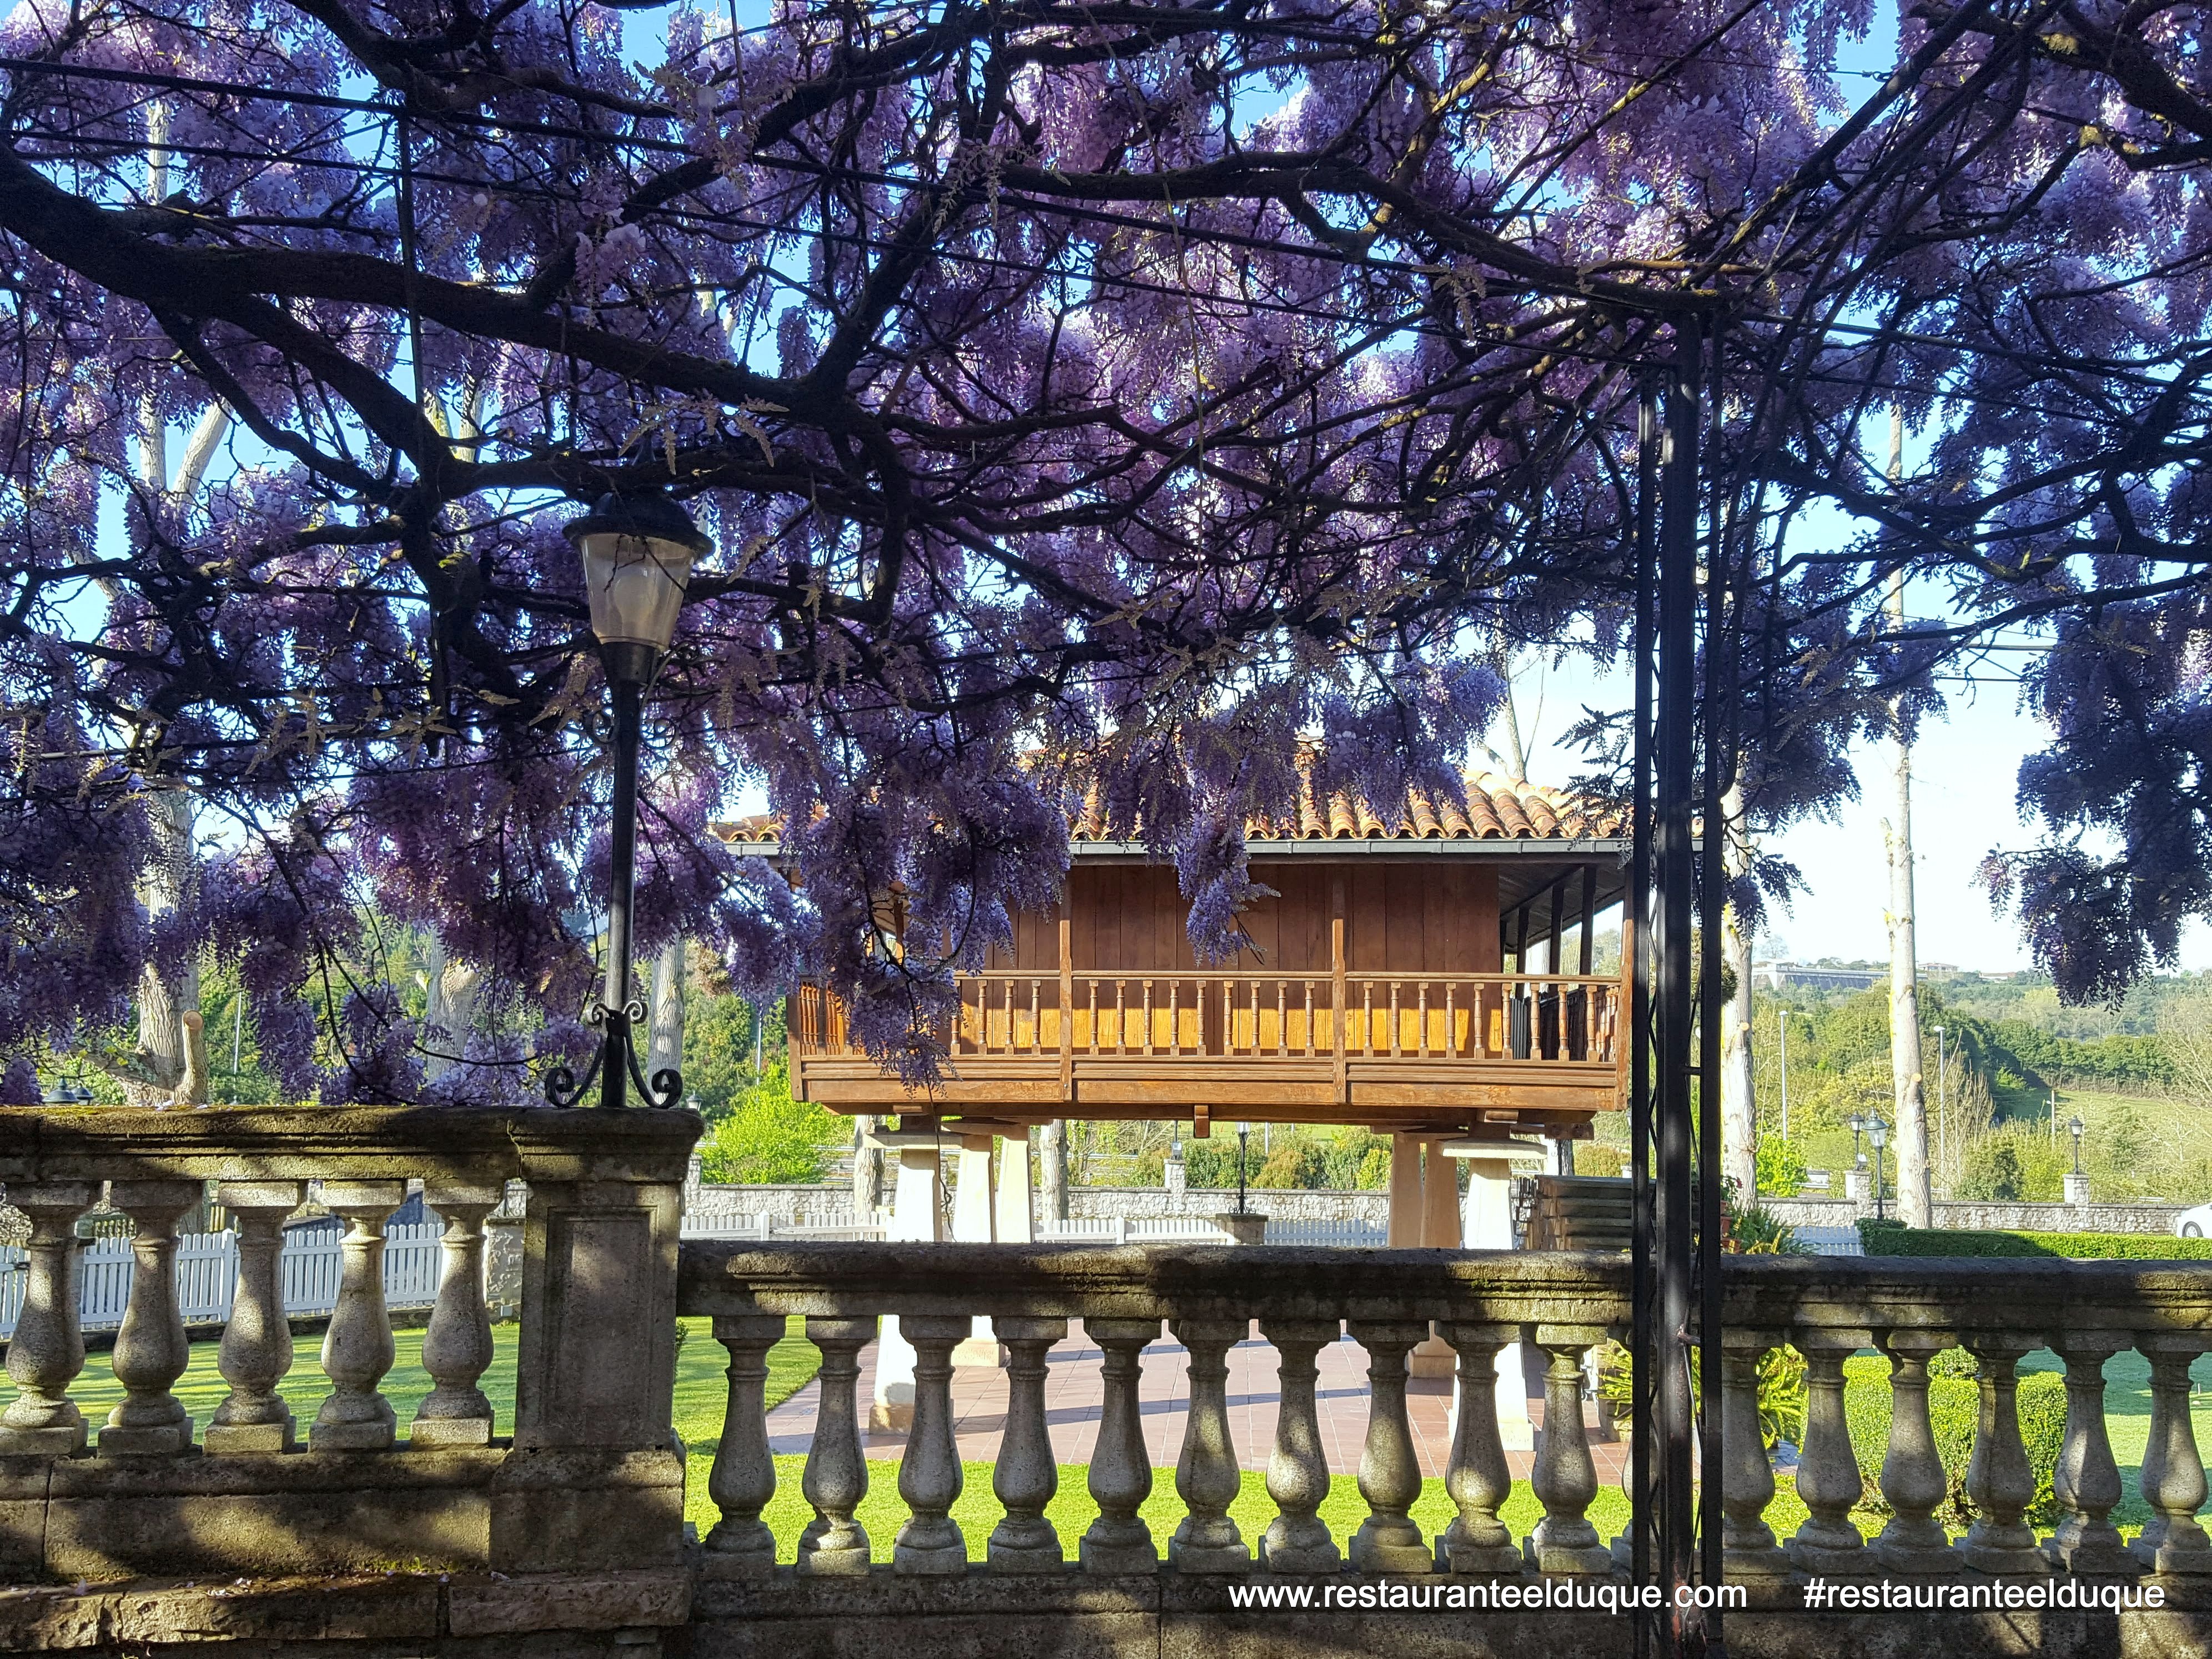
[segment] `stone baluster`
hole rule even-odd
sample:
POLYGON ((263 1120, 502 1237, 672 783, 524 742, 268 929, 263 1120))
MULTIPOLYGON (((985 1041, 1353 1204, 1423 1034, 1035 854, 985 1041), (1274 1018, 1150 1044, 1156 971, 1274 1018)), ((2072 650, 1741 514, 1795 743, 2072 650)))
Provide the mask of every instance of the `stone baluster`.
POLYGON ((908 1316, 901 1320, 902 1333, 915 1348, 915 1412, 897 1480, 899 1494, 912 1513, 894 1540, 894 1571, 907 1574, 965 1573, 968 1568, 965 1538, 948 1514, 963 1488, 963 1471, 954 1433, 951 1388, 953 1348, 969 1335, 973 1322, 964 1316, 908 1316))
POLYGON ((1279 1404, 1275 1437, 1267 1474, 1267 1490, 1279 1510, 1261 1538, 1257 1550, 1261 1564, 1279 1571, 1308 1573, 1337 1571, 1342 1557, 1327 1524, 1319 1521, 1316 1511, 1329 1492, 1330 1474, 1321 1439, 1316 1402, 1317 1352, 1338 1336, 1337 1322, 1282 1320, 1266 1322, 1263 1332, 1278 1352, 1279 1404))
POLYGON ((796 1568, 800 1574, 866 1576, 872 1555, 868 1536, 854 1514, 867 1492, 868 1476, 859 1431, 856 1393, 860 1350, 876 1337, 877 1322, 873 1317, 808 1316, 805 1327, 807 1337, 821 1352, 816 1426, 802 1476, 802 1493, 816 1512, 797 1545, 796 1568))
POLYGON ((1545 1511, 1531 1539, 1534 1570, 1547 1575, 1590 1575, 1609 1573, 1613 1562, 1610 1551, 1601 1542, 1585 1512, 1597 1492, 1597 1477, 1583 1415, 1582 1385, 1583 1355, 1607 1334, 1601 1327, 1539 1326, 1536 1342, 1547 1357, 1544 1427, 1537 1446, 1531 1485, 1545 1511))
POLYGON ((377 1386, 393 1364, 395 1346, 384 1294, 383 1273, 386 1218, 406 1199, 404 1181, 325 1181, 321 1200, 349 1224, 342 1240, 341 1278, 337 1300, 321 1350, 321 1364, 334 1389, 324 1401, 309 1433, 314 1450, 379 1450, 391 1448, 396 1440, 397 1415, 377 1386))
POLYGON ((2053 1565, 2079 1575, 2108 1577, 2133 1576, 2140 1566, 2108 1516, 2123 1495, 2121 1479, 2110 1443, 2105 1415, 2105 1362, 2130 1344, 2125 1335, 2117 1332, 2062 1331, 2056 1334, 2054 1346, 2065 1362, 2068 1402, 2064 1440, 2054 1476, 2054 1494, 2063 1511, 2061 1522, 2045 1549, 2053 1565))
POLYGON ((1943 1574, 1957 1571, 1960 1559, 1952 1547, 1944 1526, 1933 1517, 1948 1496, 1948 1482, 1934 1441, 1929 1414, 1928 1360, 1954 1343, 1949 1332, 1896 1328, 1878 1334, 1878 1345, 1892 1364, 1893 1411, 1889 1439, 1881 1474, 1881 1491, 1894 1512, 1873 1546, 1881 1565, 1894 1573, 1943 1574))
POLYGON ((201 1200, 203 1188, 198 1182, 113 1182, 110 1200, 134 1223, 132 1279, 129 1302, 112 1349, 112 1372, 127 1390, 126 1398, 112 1410, 97 1441, 101 1455, 175 1455, 192 1449, 193 1421, 171 1389, 189 1364, 189 1346, 177 1295, 174 1272, 177 1222, 201 1200))
POLYGON ((2016 1364, 2036 1345, 2031 1339, 2008 1334, 1977 1332, 1965 1337, 1965 1345, 1978 1362, 1978 1384, 1977 1429, 1966 1485, 1976 1516, 1960 1551, 1968 1565, 1990 1575, 2039 1576, 2049 1573, 2049 1563, 2039 1546, 2035 1530, 2022 1517, 2035 1497, 2036 1483, 2018 1424, 2016 1364))
POLYGON ((2206 1473, 2195 1441, 2191 1406, 2190 1364, 2205 1350, 2205 1339, 2197 1334, 2180 1333, 2142 1337, 2135 1345, 2150 1363, 2152 1408, 2148 1441, 2139 1469, 2139 1490, 2154 1513, 2133 1546, 2137 1560, 2160 1575, 2212 1575, 2212 1544, 2195 1516, 2207 1496, 2206 1473))
POLYGON ((93 1182, 49 1182, 14 1187, 7 1196, 30 1218, 23 1300, 6 1355, 6 1371, 20 1392, 0 1417, 0 1456, 75 1455, 86 1444, 87 1427, 80 1408, 68 1396, 68 1389, 82 1370, 86 1358, 80 1322, 79 1245, 74 1231, 77 1218, 98 1197, 93 1182))
POLYGON ((1065 1564, 1057 1530, 1042 1513, 1057 1490, 1057 1473, 1047 1419, 1045 1395, 1048 1350, 1067 1334, 1065 1319, 998 1316, 994 1321, 994 1335, 1007 1352, 1008 1401, 1005 1431, 994 1474, 993 1492, 1006 1512, 989 1538, 986 1555, 993 1570, 1016 1572, 1058 1571, 1065 1564))
POLYGON ((1406 1412, 1407 1354, 1430 1334, 1425 1322, 1371 1322, 1354 1320, 1351 1334, 1369 1352, 1370 1406, 1368 1426, 1358 1474, 1358 1486, 1370 1511, 1349 1542, 1352 1565, 1364 1572, 1422 1573, 1435 1571, 1436 1557, 1407 1512, 1420 1490, 1420 1476, 1406 1412))
POLYGON ((1137 1513, 1152 1490, 1152 1468, 1142 1431, 1139 1392, 1142 1350, 1161 1335, 1158 1319, 1092 1318, 1085 1321, 1085 1333, 1101 1346, 1103 1362, 1101 1419, 1088 1475, 1088 1491, 1101 1510, 1079 1542, 1079 1559, 1085 1571, 1109 1575, 1157 1572, 1159 1559, 1148 1527, 1137 1513))
POLYGON ((1246 1337, 1249 1322, 1225 1319, 1176 1321, 1172 1328, 1188 1351, 1188 1413, 1176 1474, 1176 1487, 1188 1512, 1170 1540, 1168 1559, 1180 1571, 1215 1572, 1242 1571, 1252 1565, 1251 1552, 1227 1510, 1241 1492, 1241 1473, 1232 1439, 1226 1401, 1227 1351, 1246 1337))
POLYGON ((1763 1517, 1775 1494, 1776 1484, 1762 1430, 1758 1401, 1759 1364, 1776 1340, 1772 1334, 1735 1328, 1723 1329, 1722 1390, 1723 1573, 1729 1582, 1765 1585, 1783 1583, 1791 1576, 1791 1564, 1763 1517))
POLYGON ((413 1445, 489 1445, 494 1425, 492 1407, 477 1382, 494 1356, 490 1317, 484 1297, 484 1218, 503 1200, 503 1187, 428 1188, 424 1203, 443 1218, 441 1285, 422 1347, 422 1364, 435 1385, 420 1404, 409 1431, 413 1445))
POLYGON ((775 1492, 775 1471, 767 1437, 765 1398, 769 1351, 786 1333, 786 1319, 781 1314, 716 1315, 712 1334, 729 1352, 728 1390, 724 1424, 708 1478, 708 1491, 721 1517, 703 1542, 702 1571, 710 1577, 736 1578, 769 1576, 775 1567, 775 1540, 759 1516, 775 1492))
POLYGON ((1807 1423, 1796 1475, 1796 1490, 1810 1513, 1790 1542, 1788 1554, 1799 1571, 1815 1576, 1862 1575, 1874 1571, 1876 1563, 1850 1513, 1863 1496, 1863 1482, 1850 1436, 1844 1401, 1844 1362, 1871 1340, 1866 1332, 1820 1328, 1802 1332, 1796 1344, 1807 1362, 1807 1423))
POLYGON ((1459 1512, 1437 1544, 1439 1565, 1455 1574, 1491 1576, 1521 1572, 1524 1561, 1498 1511, 1510 1493, 1511 1481, 1497 1412, 1498 1357, 1519 1340, 1517 1326, 1460 1322, 1441 1326, 1439 1334, 1458 1355, 1458 1413, 1444 1480, 1445 1489, 1459 1512))
POLYGON ((237 1276, 234 1297, 218 1348, 218 1368, 230 1388, 204 1432, 205 1449, 215 1454, 283 1454, 295 1450, 295 1426, 291 1409, 276 1391, 294 1361, 294 1339, 283 1309, 281 1261, 285 1219, 300 1204, 304 1188, 296 1181, 224 1182, 217 1189, 218 1201, 237 1218, 237 1276))

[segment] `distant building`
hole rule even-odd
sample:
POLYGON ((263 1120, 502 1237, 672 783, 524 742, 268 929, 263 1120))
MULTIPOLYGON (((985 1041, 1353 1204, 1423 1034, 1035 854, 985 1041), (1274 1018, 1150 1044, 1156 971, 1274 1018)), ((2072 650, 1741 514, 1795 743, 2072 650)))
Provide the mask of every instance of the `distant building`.
MULTIPOLYGON (((1861 961, 1845 963, 1829 958, 1813 963, 1782 960, 1755 963, 1752 976, 1754 988, 1771 991, 1792 988, 1826 990, 1865 990, 1886 984, 1890 975, 1888 964, 1861 961)), ((1919 977, 1930 980, 1966 977, 1997 983, 2014 978, 2014 970, 1979 971, 1963 969, 1948 963, 1924 961, 1919 964, 1919 977)))

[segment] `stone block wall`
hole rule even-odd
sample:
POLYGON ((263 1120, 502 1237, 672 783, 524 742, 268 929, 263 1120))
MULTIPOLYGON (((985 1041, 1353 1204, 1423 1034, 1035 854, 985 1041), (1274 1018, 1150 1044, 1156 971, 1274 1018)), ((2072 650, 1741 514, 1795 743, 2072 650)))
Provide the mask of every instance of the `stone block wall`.
MULTIPOLYGON (((2093 1203, 2087 1205, 1979 1201, 1937 1201, 1933 1206, 1935 1225, 1938 1228, 2027 1231, 2095 1232, 2172 1235, 2178 1214, 2187 1206, 2161 1203, 2093 1203)), ((1843 1199, 1784 1199, 1763 1197, 1760 1206, 1792 1226, 1850 1227, 1861 1217, 1875 1213, 1871 1200, 1863 1204, 1843 1199)), ((1885 1209, 1893 1217, 1896 1212, 1893 1200, 1885 1209)))

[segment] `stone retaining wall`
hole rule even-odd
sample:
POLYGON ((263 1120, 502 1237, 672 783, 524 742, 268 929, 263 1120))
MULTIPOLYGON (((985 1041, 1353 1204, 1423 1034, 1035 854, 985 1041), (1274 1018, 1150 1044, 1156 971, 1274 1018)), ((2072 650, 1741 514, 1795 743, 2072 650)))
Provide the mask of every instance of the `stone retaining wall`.
MULTIPOLYGON (((2087 1206, 1992 1201, 1937 1201, 1933 1206, 1935 1225, 1939 1228, 2028 1231, 2096 1232, 2172 1235, 2182 1205, 2159 1203, 2091 1204, 2087 1206)), ((1793 1226, 1850 1227, 1858 1218, 1875 1213, 1871 1201, 1862 1204, 1845 1199, 1781 1199, 1762 1198, 1760 1206, 1793 1226)), ((1885 1212, 1894 1217, 1897 1206, 1891 1201, 1885 1212)))
MULTIPOLYGON (((1069 1187, 1069 1218, 1078 1219, 1210 1218, 1234 1204, 1234 1189, 1190 1188, 1180 1193, 1157 1187, 1069 1187)), ((790 1222, 800 1214, 849 1207, 853 1194, 848 1185, 769 1186, 708 1184, 700 1188, 696 1209, 765 1214, 780 1222, 790 1222)), ((1360 1220, 1384 1225, 1388 1217, 1388 1196, 1384 1192, 1252 1188, 1247 1190, 1250 1207, 1276 1218, 1303 1221, 1360 1220)))

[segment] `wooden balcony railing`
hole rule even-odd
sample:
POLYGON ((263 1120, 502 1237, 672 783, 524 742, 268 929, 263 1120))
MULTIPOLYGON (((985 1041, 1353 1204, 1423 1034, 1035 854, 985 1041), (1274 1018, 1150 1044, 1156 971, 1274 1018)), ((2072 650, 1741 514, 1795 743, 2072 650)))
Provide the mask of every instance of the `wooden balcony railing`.
MULTIPOLYGON (((1532 1060, 1609 1073, 1618 1067, 1626 1000, 1618 978, 1552 974, 1267 974, 1197 971, 1158 975, 993 969, 961 975, 961 1010, 939 1036, 951 1055, 1050 1059, 1065 1054, 1091 1057, 1532 1060)), ((842 1002, 819 985, 806 984, 794 999, 791 1028, 795 1052, 804 1056, 852 1054, 842 1002)))

